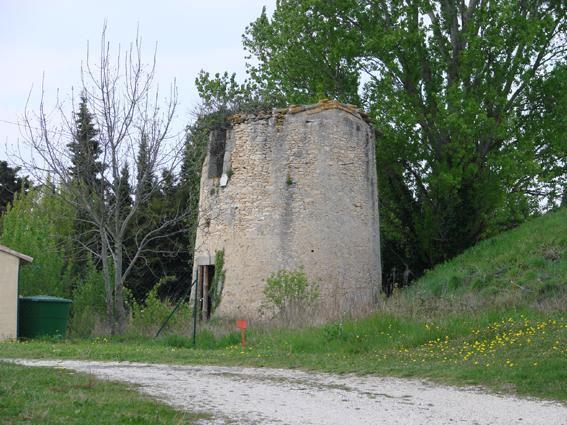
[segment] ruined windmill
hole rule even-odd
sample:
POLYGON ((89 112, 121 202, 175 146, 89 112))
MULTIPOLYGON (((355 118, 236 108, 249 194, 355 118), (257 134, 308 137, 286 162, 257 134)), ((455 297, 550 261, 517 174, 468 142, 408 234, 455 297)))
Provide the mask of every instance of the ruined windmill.
POLYGON ((297 106, 260 113, 231 116, 231 127, 211 132, 208 151, 203 167, 200 189, 199 222, 196 238, 194 270, 199 272, 199 298, 206 317, 211 305, 210 285, 215 274, 215 259, 222 253, 224 282, 222 296, 217 312, 222 317, 258 318, 266 280, 275 271, 303 269, 308 279, 319 284, 319 313, 323 320, 367 310, 374 303, 381 284, 379 228, 374 131, 356 108, 331 101, 323 101, 315 105, 297 106))

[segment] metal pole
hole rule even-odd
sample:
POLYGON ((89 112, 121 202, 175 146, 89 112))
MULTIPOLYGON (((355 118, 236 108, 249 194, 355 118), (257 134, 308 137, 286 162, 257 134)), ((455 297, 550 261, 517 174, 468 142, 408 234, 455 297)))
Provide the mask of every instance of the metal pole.
POLYGON ((169 315, 162 324, 155 336, 155 338, 157 338, 165 327, 171 318, 179 308, 183 302, 188 293, 190 294, 192 287, 197 282, 193 282, 193 283, 183 295, 180 299, 177 304, 169 315))
POLYGON ((198 265, 196 270, 195 289, 194 301, 193 318, 193 344, 195 347, 196 343, 196 334, 197 314, 197 305, 198 307, 197 301, 199 290, 198 286, 199 278, 199 267, 198 265))

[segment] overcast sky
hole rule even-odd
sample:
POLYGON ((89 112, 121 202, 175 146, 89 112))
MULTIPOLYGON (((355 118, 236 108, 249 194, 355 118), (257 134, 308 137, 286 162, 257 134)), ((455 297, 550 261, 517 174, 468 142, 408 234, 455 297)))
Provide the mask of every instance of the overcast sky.
POLYGON ((179 90, 179 105, 176 132, 192 119, 191 112, 199 102, 193 80, 201 68, 212 73, 224 71, 235 72, 242 78, 245 74, 244 53, 241 43, 241 36, 246 26, 260 15, 262 6, 266 5, 269 13, 273 12, 275 0, 161 0, 157 1, 105 0, 90 1, 76 0, 0 0, 0 160, 7 160, 13 164, 17 162, 12 154, 21 136, 18 126, 14 124, 21 120, 29 92, 33 85, 31 104, 36 110, 42 78, 45 74, 45 97, 48 102, 54 102, 58 90, 62 98, 68 97, 72 88, 80 89, 80 66, 86 55, 87 41, 91 49, 98 48, 103 22, 108 22, 107 38, 112 44, 125 46, 135 39, 138 24, 143 41, 144 58, 150 61, 156 41, 158 43, 157 60, 157 80, 164 89, 175 77, 179 90))

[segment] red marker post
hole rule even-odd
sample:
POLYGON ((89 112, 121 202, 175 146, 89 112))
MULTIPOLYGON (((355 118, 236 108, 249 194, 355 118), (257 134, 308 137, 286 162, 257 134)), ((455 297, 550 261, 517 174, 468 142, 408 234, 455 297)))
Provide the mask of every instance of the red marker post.
POLYGON ((246 320, 236 320, 236 327, 241 330, 241 340, 243 351, 245 348, 246 344, 245 331, 247 327, 247 323, 246 320))

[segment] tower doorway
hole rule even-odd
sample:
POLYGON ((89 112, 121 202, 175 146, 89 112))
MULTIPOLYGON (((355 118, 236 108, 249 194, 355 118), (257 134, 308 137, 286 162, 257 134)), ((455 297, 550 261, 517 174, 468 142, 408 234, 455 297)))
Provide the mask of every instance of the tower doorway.
POLYGON ((212 302, 211 289, 215 271, 215 265, 200 265, 198 272, 198 308, 200 320, 209 320, 211 315, 212 302))

